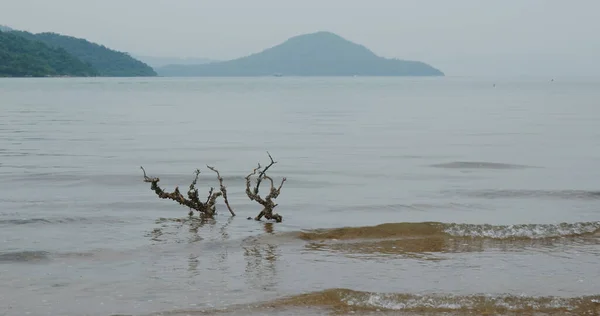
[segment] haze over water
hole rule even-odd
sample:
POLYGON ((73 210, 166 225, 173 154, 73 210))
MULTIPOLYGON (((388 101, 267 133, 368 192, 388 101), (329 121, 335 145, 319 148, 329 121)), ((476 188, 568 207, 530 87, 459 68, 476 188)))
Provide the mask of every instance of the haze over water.
POLYGON ((223 309, 223 314, 258 314, 396 313, 447 312, 459 314, 530 312, 561 315, 599 312, 600 279, 600 180, 599 80, 428 78, 281 78, 181 79, 177 78, 0 80, 0 315, 191 315, 223 309), (232 219, 221 201, 216 220, 202 223, 174 221, 186 218, 188 210, 172 201, 158 199, 143 180, 140 166, 161 179, 160 185, 169 192, 177 186, 186 191, 197 167, 202 171, 198 187, 202 195, 218 183, 206 164, 219 168, 237 216, 232 219), (257 215, 261 208, 245 196, 245 177, 259 163, 268 164, 268 150, 278 162, 269 172, 276 182, 287 176, 276 210, 285 220, 281 223, 256 222, 245 218, 257 215))

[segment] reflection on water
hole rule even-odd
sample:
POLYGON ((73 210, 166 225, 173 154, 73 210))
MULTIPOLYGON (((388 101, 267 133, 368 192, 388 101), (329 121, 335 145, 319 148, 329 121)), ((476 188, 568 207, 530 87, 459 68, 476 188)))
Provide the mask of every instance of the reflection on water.
MULTIPOLYGON (((275 291, 277 284, 277 261, 281 254, 276 244, 267 242, 258 242, 252 239, 248 239, 246 244, 243 245, 244 253, 244 257, 246 261, 245 274, 246 279, 249 285, 254 288, 260 288, 267 291, 275 291)), ((272 223, 264 223, 263 227, 265 234, 274 234, 275 225, 272 223)))
POLYGON ((306 250, 333 252, 360 258, 381 258, 386 257, 431 260, 444 260, 439 255, 444 254, 478 252, 494 250, 505 252, 516 252, 535 251, 552 253, 562 249, 587 245, 595 246, 600 245, 600 238, 593 236, 583 238, 535 239, 487 239, 465 238, 454 238, 446 236, 433 236, 429 237, 418 237, 397 239, 369 240, 361 239, 342 241, 331 241, 311 242, 305 245, 306 250))
POLYGON ((230 235, 228 232, 228 228, 234 220, 234 217, 228 217, 225 223, 220 226, 218 235, 220 238, 217 242, 221 241, 224 242, 222 245, 218 246, 217 251, 213 252, 217 259, 217 263, 223 273, 230 273, 228 262, 229 258, 229 254, 228 247, 226 241, 230 240, 230 235))
POLYGON ((230 238, 230 235, 227 229, 234 219, 234 217, 228 217, 228 218, 224 225, 222 225, 219 231, 221 236, 223 240, 226 240, 230 238))
MULTIPOLYGON (((159 218, 155 223, 160 225, 160 228, 155 228, 150 232, 146 234, 147 237, 151 237, 151 240, 158 242, 196 243, 204 239, 201 235, 202 230, 211 231, 218 225, 218 221, 213 218, 197 217, 193 216, 189 216, 184 218, 159 218), (181 236, 184 231, 188 233, 181 236)), ((227 235, 226 228, 229 222, 228 220, 220 229, 221 231, 221 235, 225 240, 227 235)))
POLYGON ((431 253, 448 251, 446 240, 441 237, 436 237, 432 238, 419 238, 399 240, 363 241, 341 242, 316 242, 307 244, 305 249, 345 254, 360 258, 392 256, 396 257, 429 260, 442 260, 431 253))
POLYGON ((198 275, 198 271, 199 261, 198 259, 199 257, 200 256, 192 253, 189 255, 188 264, 189 262, 188 271, 190 271, 190 276, 193 277, 198 275))
POLYGON ((268 222, 269 223, 264 223, 264 229, 265 233, 270 234, 274 234, 274 223, 268 222))

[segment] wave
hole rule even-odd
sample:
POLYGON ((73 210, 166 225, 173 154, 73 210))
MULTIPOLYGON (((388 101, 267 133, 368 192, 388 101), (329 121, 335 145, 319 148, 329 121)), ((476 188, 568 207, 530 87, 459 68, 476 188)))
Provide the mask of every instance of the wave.
POLYGON ((300 232, 296 235, 301 239, 309 241, 320 240, 378 239, 440 236, 470 238, 505 239, 537 239, 571 237, 600 234, 600 221, 590 222, 547 224, 491 225, 487 224, 466 224, 431 222, 401 223, 387 223, 375 226, 334 228, 330 229, 320 229, 300 232))
POLYGON ((323 251, 333 253, 340 253, 351 257, 370 258, 388 257, 438 261, 448 259, 443 254, 456 253, 479 252, 491 250, 497 250, 505 252, 518 252, 533 248, 545 252, 551 252, 560 247, 581 247, 600 244, 600 222, 589 222, 569 224, 529 224, 501 226, 497 225, 453 224, 430 222, 423 223, 391 223, 374 226, 339 228, 293 233, 298 238, 309 242, 303 247, 309 251, 323 251))
POLYGON ((431 165, 431 167, 441 168, 456 169, 498 169, 496 170, 505 169, 517 169, 534 168, 538 168, 533 166, 513 164, 501 163, 488 162, 466 161, 453 161, 455 162, 444 163, 431 165))
POLYGON ((534 297, 507 295, 471 295, 467 296, 445 295, 424 295, 368 292, 363 292, 346 289, 331 289, 327 290, 294 296, 281 299, 262 305, 273 307, 282 306, 319 306, 328 307, 340 311, 365 310, 370 311, 375 310, 417 312, 421 313, 436 312, 488 313, 547 313, 558 314, 573 313, 579 315, 592 313, 600 311, 600 295, 571 298, 551 297, 534 297))
POLYGON ((493 199, 494 198, 548 198, 572 200, 600 200, 600 191, 582 190, 477 190, 475 191, 447 191, 448 193, 455 194, 461 194, 472 197, 493 199))
POLYGON ((49 263, 57 260, 62 264, 79 261, 83 261, 87 262, 92 261, 100 261, 104 262, 108 261, 131 260, 135 259, 139 254, 137 250, 133 249, 121 250, 117 250, 101 248, 97 248, 86 251, 78 252, 61 252, 38 250, 22 250, 3 252, 0 251, 0 264, 20 264, 49 263))
POLYGON ((48 223, 52 223, 52 221, 48 219, 40 218, 32 218, 30 219, 10 219, 0 220, 0 225, 21 225, 30 224, 43 223, 47 224, 48 223))
POLYGON ((73 217, 51 218, 24 218, 4 219, 0 219, 0 226, 23 225, 46 224, 58 224, 81 223, 88 223, 92 224, 96 223, 109 224, 126 223, 126 219, 118 218, 111 218, 106 216, 104 217, 73 217))
POLYGON ((411 315, 437 314, 452 315, 480 314, 491 315, 508 314, 563 315, 597 315, 600 310, 600 295, 593 295, 569 298, 548 296, 542 297, 507 295, 454 295, 432 294, 424 295, 397 293, 384 293, 356 291, 348 289, 329 289, 320 291, 274 299, 274 300, 258 304, 232 306, 224 309, 195 311, 188 310, 172 311, 166 314, 171 315, 190 315, 223 314, 238 315, 242 313, 246 315, 256 315, 260 313, 276 314, 292 309, 295 314, 307 314, 319 310, 329 310, 332 314, 355 315, 378 313, 376 314, 411 315))
POLYGON ((0 263, 28 262, 36 262, 49 260, 50 253, 43 251, 19 251, 15 252, 6 252, 4 253, 0 252, 0 263))

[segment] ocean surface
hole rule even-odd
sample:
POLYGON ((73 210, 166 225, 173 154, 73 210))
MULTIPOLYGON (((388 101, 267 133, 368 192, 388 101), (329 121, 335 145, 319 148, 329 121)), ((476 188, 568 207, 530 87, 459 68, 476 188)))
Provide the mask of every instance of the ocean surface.
MULTIPOLYGON (((0 315, 175 315, 481 315, 599 315, 600 307, 600 80, 548 78, 282 78, 0 79, 0 315), (188 209, 169 199, 160 199, 143 180, 142 165, 166 192, 179 187, 184 196, 198 168, 201 172, 197 186, 201 197, 220 185, 208 164, 221 172, 235 218, 219 199, 215 219, 188 218, 188 209), (269 164, 268 151, 277 163, 267 171, 277 185, 286 177, 275 211, 283 216, 283 223, 249 220, 263 208, 245 195, 246 176, 258 165, 269 164)), ((263 182, 260 193, 267 194, 270 184, 263 182)))

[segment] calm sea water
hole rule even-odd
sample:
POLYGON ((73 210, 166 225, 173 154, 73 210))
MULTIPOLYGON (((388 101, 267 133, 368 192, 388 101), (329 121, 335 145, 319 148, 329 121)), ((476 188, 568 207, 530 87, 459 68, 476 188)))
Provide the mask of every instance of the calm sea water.
POLYGON ((0 315, 131 315, 260 314, 403 313, 443 312, 461 314, 527 312, 564 315, 600 312, 600 274, 600 80, 586 80, 430 78, 283 78, 249 79, 0 79, 0 315), (198 186, 202 195, 218 183, 206 164, 220 169, 236 216, 232 218, 221 201, 214 221, 185 221, 188 210, 172 201, 159 199, 143 180, 140 166, 161 179, 160 185, 170 192, 178 185, 185 193, 197 167, 202 171, 198 186), (269 172, 276 182, 287 176, 276 210, 285 219, 281 224, 246 220, 262 209, 245 196, 245 178, 259 162, 268 164, 268 150, 278 162, 269 172))

